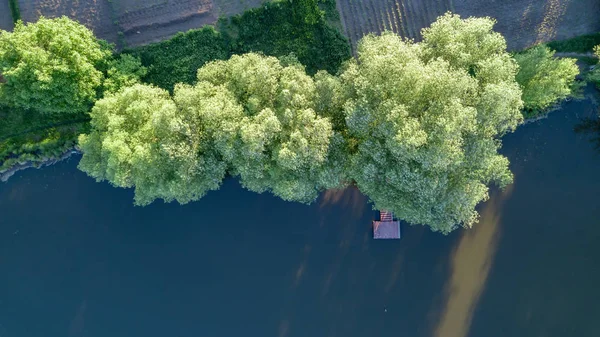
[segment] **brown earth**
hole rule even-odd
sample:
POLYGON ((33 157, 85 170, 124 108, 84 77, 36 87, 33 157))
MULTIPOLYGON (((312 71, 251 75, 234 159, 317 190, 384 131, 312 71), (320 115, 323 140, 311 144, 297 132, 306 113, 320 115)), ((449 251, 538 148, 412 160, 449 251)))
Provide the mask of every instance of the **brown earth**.
MULTIPOLYGON (((178 32, 184 32, 190 29, 199 28, 207 24, 215 24, 219 16, 226 16, 238 14, 250 8, 259 6, 266 0, 19 0, 22 18, 26 22, 34 22, 42 15, 49 17, 56 17, 65 15, 75 19, 94 31, 98 37, 116 43, 119 47, 140 45, 162 40, 174 35, 178 32)), ((0 0, 0 13, 11 13, 4 11, 2 6, 8 6, 8 0, 0 0)), ((0 15, 0 24, 4 24, 3 15, 0 15)), ((11 30, 12 26, 5 28, 11 30)))
MULTIPOLYGON (((208 0, 119 0, 119 5, 113 5, 113 9, 119 26, 127 45, 139 45, 162 40, 171 36, 178 32, 200 27, 206 24, 210 24, 215 22, 218 17, 214 14, 212 1, 208 0)), ((112 3, 116 4, 117 0, 112 3)))
MULTIPOLYGON (((600 0, 338 0, 338 7, 344 31, 353 45, 364 35, 370 32, 379 33, 384 30, 391 30, 403 36, 419 40, 421 30, 447 11, 453 11, 464 17, 473 16, 490 16, 498 21, 496 29, 505 35, 510 49, 521 49, 536 43, 556 39, 563 39, 579 35, 600 31, 600 0)), ((266 0, 19 0, 23 20, 27 22, 36 21, 39 16, 54 17, 65 15, 76 19, 91 29, 101 38, 123 45, 134 46, 165 39, 179 32, 215 23, 218 17, 238 14, 250 8, 259 6, 266 0)), ((12 28, 7 0, 0 0, 0 28, 12 28)))
POLYGON ((354 46, 361 36, 371 32, 378 33, 384 30, 391 30, 405 37, 419 39, 421 30, 447 11, 455 12, 463 17, 476 16, 490 16, 497 20, 496 30, 502 33, 507 38, 509 49, 523 49, 536 43, 559 39, 564 39, 576 36, 600 31, 600 0, 594 0, 338 0, 338 8, 346 34, 354 46))
POLYGON ((119 28, 113 22, 112 10, 108 0, 72 0, 68 1, 64 0, 19 0, 19 4, 21 13, 21 17, 24 22, 36 22, 41 15, 51 18, 65 15, 78 21, 92 30, 98 37, 113 42, 117 41, 119 28))
POLYGON ((8 0, 0 0, 0 30, 12 30, 13 28, 13 22, 11 14, 9 5, 8 0))

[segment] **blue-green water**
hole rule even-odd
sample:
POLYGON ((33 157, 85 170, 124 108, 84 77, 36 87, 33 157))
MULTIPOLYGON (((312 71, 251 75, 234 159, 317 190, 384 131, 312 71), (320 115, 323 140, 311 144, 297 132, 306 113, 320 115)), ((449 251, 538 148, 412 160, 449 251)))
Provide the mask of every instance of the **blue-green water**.
POLYGON ((600 157, 585 135, 575 133, 572 128, 583 118, 597 113, 591 99, 566 103, 546 120, 526 125, 505 138, 503 151, 510 159, 516 183, 502 194, 497 192, 481 207, 482 221, 473 231, 460 230, 446 237, 419 227, 404 226, 401 241, 372 241, 370 223, 375 214, 362 196, 354 191, 326 194, 311 206, 284 202, 267 194, 259 195, 242 190, 232 179, 200 201, 184 206, 157 203, 145 208, 132 207, 132 192, 96 183, 76 169, 77 157, 45 169, 22 171, 0 187, 0 337, 315 337, 402 336, 469 337, 599 336, 597 322, 600 310, 600 157))

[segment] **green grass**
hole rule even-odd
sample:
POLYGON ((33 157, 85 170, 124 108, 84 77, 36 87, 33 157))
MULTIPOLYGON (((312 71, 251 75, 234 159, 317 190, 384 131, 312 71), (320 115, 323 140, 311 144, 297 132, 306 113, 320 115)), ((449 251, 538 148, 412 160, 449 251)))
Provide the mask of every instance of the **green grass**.
POLYGON ((9 5, 11 12, 11 13, 13 20, 14 23, 21 19, 20 11, 18 3, 18 0, 7 0, 9 1, 9 5))
POLYGON ((593 34, 579 36, 571 39, 564 40, 554 41, 547 43, 547 46, 554 50, 558 52, 564 52, 585 53, 592 52, 594 47, 600 44, 600 32, 593 34))

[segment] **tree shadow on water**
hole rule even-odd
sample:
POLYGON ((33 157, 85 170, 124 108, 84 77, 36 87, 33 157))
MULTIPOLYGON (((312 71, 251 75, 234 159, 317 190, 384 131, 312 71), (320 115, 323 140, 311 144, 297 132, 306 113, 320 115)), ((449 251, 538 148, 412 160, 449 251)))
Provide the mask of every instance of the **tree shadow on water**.
POLYGON ((582 120, 579 124, 575 125, 574 130, 577 133, 588 135, 591 138, 589 139, 593 146, 596 151, 600 152, 600 118, 591 118, 587 117, 582 120))

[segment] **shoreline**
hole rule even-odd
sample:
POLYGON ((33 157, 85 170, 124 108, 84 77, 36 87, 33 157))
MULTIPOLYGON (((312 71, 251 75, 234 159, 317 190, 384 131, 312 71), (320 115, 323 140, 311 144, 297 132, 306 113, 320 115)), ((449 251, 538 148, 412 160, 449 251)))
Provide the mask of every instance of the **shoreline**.
POLYGON ((16 173, 22 170, 30 168, 34 168, 39 169, 45 167, 50 166, 66 159, 70 157, 74 154, 82 154, 77 148, 73 147, 68 149, 59 156, 57 157, 47 157, 40 161, 27 161, 18 163, 4 170, 0 171, 0 181, 5 182, 16 173))

